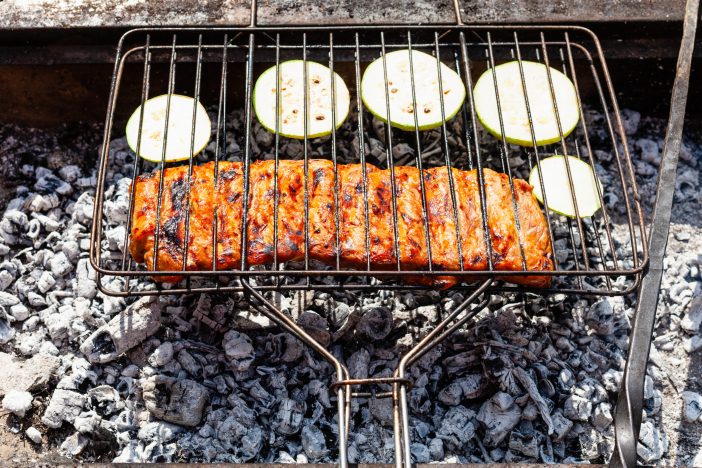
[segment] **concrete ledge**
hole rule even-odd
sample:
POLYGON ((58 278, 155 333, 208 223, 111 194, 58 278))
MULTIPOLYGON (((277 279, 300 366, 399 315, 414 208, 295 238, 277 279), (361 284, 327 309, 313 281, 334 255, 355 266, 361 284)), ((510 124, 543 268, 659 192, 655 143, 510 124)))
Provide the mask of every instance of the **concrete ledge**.
MULTIPOLYGON (((0 3, 0 23, 4 29, 35 28, 120 27, 198 25, 247 25, 250 19, 250 2, 239 0, 184 0, 177 2, 162 0, 133 0, 129 1, 85 0, 60 1, 50 0, 6 0, 0 3)), ((575 0, 571 1, 535 0, 460 0, 465 23, 560 22, 625 21, 682 21, 684 2, 648 0, 575 0)), ((390 0, 383 2, 371 0, 342 0, 334 2, 317 2, 310 0, 263 0, 258 3, 257 21, 259 25, 369 23, 453 23, 455 18, 452 0, 390 0)))

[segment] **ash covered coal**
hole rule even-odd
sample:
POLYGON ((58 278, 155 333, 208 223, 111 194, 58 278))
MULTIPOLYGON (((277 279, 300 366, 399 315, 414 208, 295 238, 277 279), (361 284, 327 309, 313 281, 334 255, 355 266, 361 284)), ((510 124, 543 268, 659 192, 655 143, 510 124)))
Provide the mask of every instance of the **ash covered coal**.
MULTIPOLYGON (((329 389, 335 370, 295 338, 256 313, 239 293, 166 296, 157 299, 115 298, 100 293, 88 257, 96 178, 97 128, 82 129, 70 143, 53 133, 9 126, 0 128, 5 142, 0 158, 12 184, 3 186, 0 228, 0 362, 6 375, 0 382, 0 395, 15 412, 1 417, 4 425, 36 448, 84 461, 333 462, 338 457, 335 396, 329 389)), ((613 447, 612 423, 633 311, 634 297, 593 299, 571 296, 495 295, 474 321, 424 357, 409 372, 414 385, 409 394, 412 455, 417 462, 604 462, 613 447)), ((688 137, 681 156, 672 232, 654 345, 645 388, 645 412, 638 454, 642 463, 655 463, 674 454, 681 463, 693 463, 696 441, 676 438, 680 426, 700 434, 701 389, 683 375, 702 347, 700 294, 702 238, 699 168, 702 154, 699 138, 688 137)), ((272 293, 269 298, 347 364, 353 377, 389 377, 403 353, 464 298, 462 291, 441 292, 312 292, 272 293)), ((359 399, 353 402, 348 454, 352 462, 390 462, 393 458, 391 406, 388 400, 359 399)), ((121 262, 133 157, 122 138, 110 142, 111 162, 106 178, 106 228, 102 249, 107 262, 121 262)), ((662 123, 623 111, 644 209, 652 207, 662 144, 662 123)), ((614 188, 606 198, 617 249, 630 249, 621 193, 614 188)), ((366 154, 370 163, 382 164, 386 157, 384 127, 369 119, 366 154)), ((339 161, 352 160, 358 153, 359 139, 347 122, 337 137, 339 161)), ((617 161, 602 144, 608 136, 595 134, 591 143, 602 174, 613 174, 617 161)), ((423 132, 423 154, 428 164, 444 164, 439 132, 423 132)), ((273 138, 255 124, 251 148, 256 158, 274 158, 273 138)), ((226 144, 229 159, 242 158, 242 114, 236 111, 228 121, 235 138, 226 144)), ((414 147, 399 137, 391 152, 399 165, 414 157, 414 147)), ((467 151, 457 127, 448 138, 453 160, 465 160, 467 151)), ((300 141, 281 139, 281 157, 302 158, 303 147, 300 141)), ((309 157, 330 157, 329 139, 312 141, 309 157)), ((483 151, 488 164, 499 165, 499 147, 488 144, 483 151)), ((148 277, 130 281, 134 290, 154 288, 148 277)), ((529 155, 516 151, 508 155, 514 168, 529 155)), ((560 263, 572 262, 572 252, 558 248, 560 263)), ((590 129, 605 117, 589 112, 590 129)), ((111 278, 105 286, 120 289, 124 280, 111 278)), ((214 152, 214 143, 200 157, 207 160, 214 152)))

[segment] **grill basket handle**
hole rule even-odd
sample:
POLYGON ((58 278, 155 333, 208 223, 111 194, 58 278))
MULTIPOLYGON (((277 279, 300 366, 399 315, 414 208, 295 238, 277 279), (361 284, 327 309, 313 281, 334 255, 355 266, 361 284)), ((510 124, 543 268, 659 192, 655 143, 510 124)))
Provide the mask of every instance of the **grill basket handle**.
POLYGON ((674 196, 677 165, 681 143, 698 16, 699 0, 688 0, 686 4, 682 39, 677 64, 668 123, 659 174, 655 204, 649 235, 649 264, 639 290, 636 312, 633 321, 628 354, 614 418, 615 432, 615 449, 609 464, 613 468, 637 466, 637 447, 643 407, 644 381, 655 320, 663 269, 663 262, 668 239, 672 207, 674 196))

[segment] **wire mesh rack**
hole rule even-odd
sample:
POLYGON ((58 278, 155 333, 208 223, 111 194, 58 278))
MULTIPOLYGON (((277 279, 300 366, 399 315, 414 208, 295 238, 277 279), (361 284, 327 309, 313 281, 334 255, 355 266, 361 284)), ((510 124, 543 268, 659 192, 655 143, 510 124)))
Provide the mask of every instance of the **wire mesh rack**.
MULTIPOLYGON (((240 279, 249 277, 259 290, 322 289, 407 289, 428 287, 406 279, 458 277, 464 288, 475 288, 475 282, 484 278, 502 279, 492 289, 525 291, 530 288, 504 283, 526 275, 525 246, 520 228, 514 179, 527 177, 531 168, 541 172, 541 161, 545 155, 568 154, 592 164, 602 184, 597 189, 602 209, 591 218, 566 218, 544 208, 554 270, 528 272, 529 277, 546 276, 554 279, 542 293, 621 294, 635 290, 647 258, 643 220, 625 137, 612 85, 597 37, 582 27, 366 26, 350 31, 334 27, 278 28, 170 29, 133 30, 123 36, 118 49, 98 181, 91 262, 101 276, 124 279, 119 289, 110 281, 100 283, 111 294, 129 295, 243 290, 240 279), (163 268, 155 254, 152 265, 138 264, 128 255, 135 198, 132 184, 121 258, 105 253, 109 208, 105 206, 106 177, 115 162, 108 143, 120 134, 125 114, 155 95, 179 93, 193 96, 209 109, 214 121, 215 142, 199 155, 179 164, 167 162, 151 163, 135 157, 128 175, 131 181, 154 173, 158 183, 154 253, 166 244, 161 214, 167 175, 179 166, 186 184, 181 235, 190 241, 203 232, 191 230, 190 181, 206 162, 213 186, 222 185, 223 168, 236 168, 241 174, 240 252, 250 252, 252 233, 249 195, 252 189, 251 170, 268 161, 274 173, 271 203, 258 208, 272 210, 267 234, 271 240, 264 265, 252 265, 248 254, 222 267, 218 264, 221 254, 222 199, 215 198, 209 231, 211 268, 193 264, 191 249, 186 247, 178 259, 179 267, 163 268), (298 160, 303 171, 300 248, 305 252, 293 262, 280 262, 281 163, 291 158, 281 150, 289 141, 275 132, 272 147, 261 151, 254 137, 253 85, 262 70, 290 59, 321 63, 344 78, 351 92, 351 111, 346 123, 325 139, 308 139, 307 123, 298 160), (557 143, 539 147, 531 124, 532 147, 521 148, 486 134, 477 118, 472 89, 478 75, 501 62, 518 60, 523 84, 525 79, 522 65, 526 60, 548 64, 550 92, 555 96, 550 68, 562 71, 575 84, 580 118, 577 129, 557 143), (397 168, 408 166, 423 171, 445 169, 471 171, 478 178, 479 206, 486 262, 474 264, 461 251, 465 229, 461 229, 455 175, 446 177, 451 208, 447 221, 455 228, 456 259, 449 268, 432 261, 431 220, 427 213, 427 191, 423 177, 419 178, 423 229, 428 260, 426 266, 407 265, 394 252, 390 262, 380 265, 372 261, 373 224, 384 219, 392 224, 392 252, 401 251, 403 242, 397 205, 397 168), (422 51, 435 57, 439 75, 442 63, 459 73, 467 88, 467 97, 457 116, 431 132, 400 131, 386 124, 382 129, 386 140, 380 153, 369 150, 375 123, 360 97, 361 74, 369 62, 401 48, 422 51), (345 267, 341 246, 339 169, 350 163, 371 164, 390 172, 390 219, 374 216, 374 201, 369 199, 368 174, 363 170, 362 210, 365 228, 365 254, 351 268, 345 267), (507 175, 522 264, 512 271, 499 271, 490 240, 484 171, 487 167, 507 175), (333 252, 323 265, 310 256, 311 163, 322 158, 330 162, 333 169, 333 252), (184 280, 174 285, 155 282, 153 289, 136 290, 134 279, 148 275, 158 280, 176 276, 184 280), (628 229, 627 245, 617 245, 611 230, 615 220, 628 229), (400 142, 411 148, 411 156, 397 159, 392 149, 400 142), (243 126, 231 128, 231 111, 243 108, 243 126), (623 209, 610 213, 610 196, 619 198, 623 209), (612 170, 605 170, 597 155, 613 158, 612 170), (605 120, 589 121, 591 110, 600 112, 605 120), (343 141, 354 141, 353 150, 340 151, 343 141), (231 151, 233 142, 240 151, 231 151)), ((574 178, 565 158, 571 188, 574 178)), ((417 91, 412 92, 413 104, 417 105, 417 91)), ((340 123, 332 112, 333 128, 340 123)), ((442 94, 441 113, 445 117, 442 94)))

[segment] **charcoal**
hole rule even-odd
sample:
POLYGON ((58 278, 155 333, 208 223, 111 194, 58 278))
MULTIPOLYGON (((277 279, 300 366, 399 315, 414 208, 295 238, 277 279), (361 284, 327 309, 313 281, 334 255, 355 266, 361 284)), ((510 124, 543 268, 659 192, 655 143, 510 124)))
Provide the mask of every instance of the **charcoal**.
POLYGON ((639 442, 637 446, 637 454, 644 462, 649 464, 660 460, 668 449, 668 440, 665 434, 661 433, 660 429, 655 426, 652 421, 644 421, 641 426, 639 437, 639 442))
POLYGON ((444 450, 443 443, 442 439, 438 438, 433 438, 429 443, 430 460, 436 461, 443 460, 444 456, 444 450))
POLYGON ((41 432, 33 426, 30 426, 30 427, 26 429, 25 433, 28 438, 33 442, 36 444, 42 444, 43 440, 41 432))
POLYGON ((702 295, 697 295, 691 302, 687 311, 687 312, 680 322, 680 326, 686 331, 692 333, 696 333, 700 331, 700 325, 702 322, 702 295))
POLYGON ((303 421, 304 415, 307 409, 307 405, 303 402, 297 401, 288 398, 281 400, 273 422, 274 426, 279 433, 288 435, 295 434, 300 431, 303 421))
POLYGON ((5 311, 4 307, 0 307, 0 344, 4 344, 8 342, 13 338, 15 334, 15 330, 10 324, 10 318, 5 311))
POLYGON ((564 402, 564 415, 570 419, 576 421, 585 421, 590 417, 592 410, 592 403, 589 399, 576 395, 572 395, 564 402))
POLYGON ((511 396, 500 391, 482 405, 476 419, 485 427, 485 444, 489 447, 496 447, 508 435, 510 431, 520 420, 521 412, 511 396))
POLYGON ((200 421, 205 406, 209 398, 208 392, 202 385, 190 380, 180 380, 160 375, 156 375, 143 382, 142 387, 145 406, 155 417, 171 423, 187 426, 196 426, 200 421))
POLYGON ((71 457, 75 457, 82 453, 89 444, 90 443, 90 439, 82 434, 77 432, 70 436, 65 439, 61 445, 60 450, 67 455, 71 457))
POLYGON ((301 441, 303 449, 308 457, 312 460, 318 460, 324 457, 328 452, 324 435, 318 427, 311 425, 305 425, 301 432, 301 441))
MULTIPOLYGON (((32 436, 52 451, 68 436, 64 452, 82 461, 270 463, 274 461, 336 463, 336 394, 329 391, 336 370, 292 335, 252 308, 240 293, 174 296, 165 295, 155 302, 102 295, 88 257, 97 175, 93 154, 102 131, 90 126, 92 137, 71 135, 72 149, 62 148, 53 133, 14 127, 4 135, 0 161, 15 168, 20 184, 0 213, 0 335, 4 341, 0 364, 7 377, 0 382, 0 398, 12 389, 37 395, 31 410, 51 424, 32 436), (166 398, 177 383, 191 380, 202 409, 194 408, 184 395, 166 398), (194 426, 169 423, 167 413, 188 419, 194 426)), ((634 310, 634 297, 597 299, 560 294, 547 297, 498 293, 478 316, 407 370, 414 387, 408 392, 412 457, 416 462, 493 463, 602 461, 612 450, 614 408, 634 310)), ((696 447, 676 431, 679 418, 699 422, 698 388, 685 385, 688 354, 702 350, 700 328, 700 232, 695 221, 699 212, 699 139, 687 135, 681 150, 676 199, 654 342, 645 387, 644 418, 639 464, 667 459, 668 445, 680 455, 679 462, 693 464, 696 447)), ((467 296, 463 291, 390 291, 378 288, 352 293, 342 290, 290 292, 281 289, 266 296, 346 364, 353 377, 390 377, 401 356, 467 296)), ((583 117, 592 124, 591 147, 578 147, 580 157, 595 157, 620 268, 632 268, 624 199, 618 179, 618 161, 608 140, 605 116, 586 106, 583 117)), ((134 157, 123 137, 109 142, 110 161, 105 171, 102 265, 120 269, 134 157)), ((349 457, 359 463, 387 463, 393 460, 391 399, 355 399, 352 404, 349 457)), ((660 125, 634 111, 624 110, 621 115, 646 216, 653 198, 661 153, 660 125)), ((554 230, 554 249, 561 268, 576 268, 572 242, 580 243, 580 234, 560 218, 554 230)), ((365 156, 374 164, 386 162, 386 124, 366 114, 365 156)), ((237 109, 225 117, 229 138, 221 159, 242 160, 246 114, 237 109)), ((357 162, 360 141, 353 114, 336 133, 338 163, 357 162)), ((420 134, 425 167, 445 164, 440 130, 420 134)), ((250 149, 252 160, 273 158, 274 137, 254 121, 250 149)), ((447 125, 449 149, 458 167, 468 167, 461 118, 447 125)), ((592 234, 601 218, 582 220, 593 268, 616 268, 608 252, 603 263, 592 234)), ((397 164, 412 164, 417 143, 394 131, 391 154, 397 164)), ((500 170, 499 143, 479 128, 484 166, 500 170)), ((529 177, 529 156, 516 148, 505 155, 516 177, 529 177)), ((313 158, 330 156, 330 137, 309 141, 308 155, 313 158)), ((303 158, 303 142, 280 138, 281 156, 303 158)), ((128 285, 138 292, 155 288, 151 278, 133 276, 128 285)), ((124 289, 124 278, 102 277, 104 287, 124 289)), ((216 145, 213 140, 196 161, 212 160, 216 145)), ((577 284, 569 278, 556 278, 554 286, 577 284)), ((584 286, 605 286, 594 279, 583 278, 584 286)), ((256 277, 255 284, 274 285, 269 278, 256 277)), ((300 282, 280 275, 283 286, 300 282)), ((609 252, 609 240, 602 234, 603 248, 609 252)))
POLYGON ((104 363, 112 361, 128 350, 138 345, 148 337, 154 334, 160 326, 160 319, 162 307, 158 302, 152 298, 147 297, 136 302, 115 317, 107 324, 97 330, 85 340, 81 346, 81 351, 91 362, 104 363))
POLYGON ((49 404, 46 409, 42 418, 42 422, 47 426, 53 428, 57 428, 61 426, 63 422, 73 423, 81 412, 86 399, 84 395, 75 391, 58 388, 53 393, 49 404))
POLYGON ((297 321, 298 325, 302 328, 324 347, 328 347, 331 342, 331 335, 329 331, 329 327, 327 321, 319 314, 313 311, 304 311, 299 317, 297 321))
POLYGON ((437 437, 443 441, 444 445, 452 449, 456 449, 463 446, 471 440, 475 434, 475 425, 474 420, 475 416, 475 412, 459 405, 450 409, 444 416, 437 432, 437 437))
POLYGON ((363 312, 356 326, 357 332, 363 336, 371 340, 376 341, 386 338, 391 331, 393 326, 393 314, 387 307, 371 307, 363 311, 363 312))
POLYGON ((87 393, 88 405, 102 417, 110 416, 120 411, 124 408, 124 404, 121 400, 119 393, 112 387, 108 385, 102 385, 90 389, 87 393))
POLYGON ((0 306, 4 307, 8 307, 16 305, 20 303, 20 299, 16 296, 7 292, 0 291, 0 306))
POLYGON ((304 349, 301 341, 288 333, 282 333, 275 335, 271 335, 266 345, 266 351, 272 362, 292 363, 298 360, 302 357, 304 349))
POLYGON ((683 391, 681 395, 683 402, 683 416, 686 421, 691 422, 698 421, 702 415, 702 395, 695 392, 687 391, 683 391))
POLYGON ((160 345, 148 358, 149 364, 155 367, 162 367, 168 364, 172 360, 174 352, 173 345, 171 342, 165 342, 160 345))
POLYGON ((140 427, 137 435, 138 439, 148 441, 157 441, 162 443, 166 443, 173 440, 186 429, 181 426, 161 421, 155 421, 153 422, 149 422, 140 427))
POLYGON ((604 430, 611 425, 613 421, 612 412, 612 407, 608 402, 604 402, 596 406, 593 413, 592 418, 592 422, 595 427, 600 430, 604 430))

